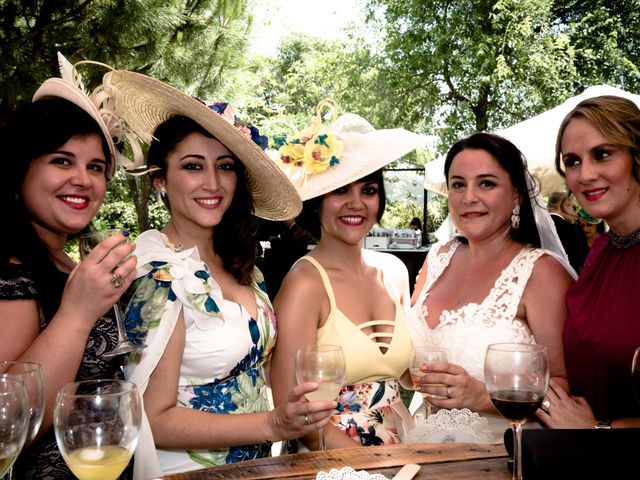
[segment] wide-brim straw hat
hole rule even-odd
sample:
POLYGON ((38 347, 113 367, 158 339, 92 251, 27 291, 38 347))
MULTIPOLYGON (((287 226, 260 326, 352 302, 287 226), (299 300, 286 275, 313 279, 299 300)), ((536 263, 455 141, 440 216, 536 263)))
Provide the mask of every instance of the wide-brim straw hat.
MULTIPOLYGON (((303 201, 320 196, 356 181, 380 169, 426 143, 426 137, 401 128, 389 129, 375 129, 368 121, 356 114, 347 113, 339 116, 325 128, 317 121, 300 134, 298 138, 288 145, 294 145, 302 138, 305 143, 310 143, 319 136, 325 134, 331 150, 338 154, 333 160, 325 159, 323 167, 317 168, 320 162, 314 162, 316 170, 312 171, 305 167, 302 157, 299 162, 291 161, 287 164, 277 161, 295 186, 303 201), (334 151, 337 143, 338 152, 334 151)), ((306 162, 310 162, 308 155, 306 162)))
POLYGON ((268 220, 285 220, 295 218, 302 209, 301 200, 295 189, 286 176, 276 164, 262 149, 225 118, 194 98, 160 81, 139 73, 114 69, 105 76, 105 82, 116 88, 120 92, 122 114, 128 126, 132 130, 146 143, 151 143, 155 129, 162 123, 173 116, 185 116, 195 121, 229 149, 245 165, 249 178, 249 188, 253 196, 255 215, 268 220))
POLYGON ((111 179, 115 172, 117 161, 120 155, 116 148, 113 140, 119 136, 119 123, 114 113, 105 106, 108 94, 102 89, 99 97, 95 96, 95 91, 91 94, 85 91, 80 79, 75 73, 74 67, 58 52, 58 59, 63 78, 49 78, 34 93, 32 100, 36 101, 40 99, 55 97, 64 99, 78 106, 92 117, 98 124, 107 142, 111 158, 107 160, 107 168, 106 175, 107 179, 111 179))

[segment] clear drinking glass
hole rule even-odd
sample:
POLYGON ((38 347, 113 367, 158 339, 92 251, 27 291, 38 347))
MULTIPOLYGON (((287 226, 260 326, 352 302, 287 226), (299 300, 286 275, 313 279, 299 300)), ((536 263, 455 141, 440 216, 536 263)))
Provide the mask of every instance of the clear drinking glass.
POLYGON ((511 423, 514 439, 514 462, 512 480, 522 480, 522 465, 521 442, 522 426, 529 417, 533 417, 536 411, 540 406, 547 391, 549 379, 549 365, 547 347, 540 345, 512 343, 496 343, 488 346, 485 357, 484 370, 485 385, 496 410, 511 423))
MULTIPOLYGON (((24 446, 28 446, 34 439, 40 427, 43 418, 45 398, 44 395, 44 380, 40 363, 24 361, 0 361, 0 378, 7 378, 17 380, 23 382, 27 395, 27 400, 29 412, 29 423, 27 437, 24 446)), ((9 468, 7 476, 9 480, 13 478, 12 472, 13 468, 9 468)))
POLYGON ((5 377, 0 377, 0 478, 10 471, 14 462, 24 446, 27 436, 29 428, 29 406, 27 396, 27 392, 24 383, 16 379, 5 377))
MULTIPOLYGON (((296 354, 295 365, 296 378, 299 384, 311 382, 319 383, 317 391, 305 394, 309 401, 326 401, 335 400, 343 384, 345 376, 345 360, 342 347, 334 345, 308 345, 299 348, 296 354)), ((324 427, 320 431, 320 450, 326 450, 326 444, 324 432, 324 427)))
POLYGON ((54 409, 53 425, 57 443, 63 457, 73 474, 80 480, 116 480, 127 466, 136 448, 140 429, 142 412, 141 399, 135 384, 120 380, 88 380, 65 385, 58 392, 54 409))
MULTIPOLYGON (((411 378, 415 388, 419 383, 419 378, 427 374, 419 368, 423 366, 438 363, 445 363, 448 361, 446 351, 438 350, 434 350, 424 347, 415 347, 412 352, 411 356, 410 371, 411 378)), ((426 412, 426 417, 436 412, 438 409, 425 399, 423 394, 423 401, 426 412)), ((448 385, 442 384, 424 384, 430 386, 440 386, 445 387, 448 385)), ((439 395, 431 395, 435 397, 439 395)))
MULTIPOLYGON (((113 307, 114 314, 117 326, 118 338, 118 343, 114 349, 103 354, 106 359, 110 359, 118 355, 124 354, 143 349, 144 347, 135 344, 129 341, 126 335, 122 318, 122 313, 117 302, 113 307)), ((118 229, 110 229, 92 232, 83 235, 79 237, 79 249, 81 257, 84 259, 94 247, 107 238, 122 231, 118 229)))

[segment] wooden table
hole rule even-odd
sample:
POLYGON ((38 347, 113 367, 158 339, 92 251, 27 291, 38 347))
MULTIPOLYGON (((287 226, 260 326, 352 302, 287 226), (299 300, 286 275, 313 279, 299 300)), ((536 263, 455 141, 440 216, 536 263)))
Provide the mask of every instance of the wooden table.
POLYGON ((314 479, 317 472, 349 466, 357 470, 365 469, 370 473, 380 473, 391 479, 404 464, 411 463, 421 464, 421 469, 414 478, 419 480, 472 479, 511 479, 511 474, 507 467, 507 454, 503 445, 488 445, 457 443, 441 444, 397 445, 333 450, 322 452, 312 452, 259 459, 191 472, 160 477, 164 480, 244 479, 249 480, 284 478, 291 480, 314 479))

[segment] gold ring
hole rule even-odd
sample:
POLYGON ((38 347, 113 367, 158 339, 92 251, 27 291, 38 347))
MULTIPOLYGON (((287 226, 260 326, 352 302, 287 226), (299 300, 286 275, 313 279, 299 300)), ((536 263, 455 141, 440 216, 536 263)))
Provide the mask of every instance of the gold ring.
POLYGON ((307 414, 305 414, 305 424, 308 425, 309 425, 309 419, 307 414))
POLYGON ((548 399, 545 399, 542 403, 540 408, 546 413, 549 415, 550 415, 550 411, 551 403, 548 399))
POLYGON ((447 386, 446 390, 447 392, 447 397, 448 399, 452 398, 451 386, 447 386))
POLYGON ((112 275, 111 284, 112 284, 114 288, 120 288, 124 286, 124 280, 122 276, 114 272, 112 275))

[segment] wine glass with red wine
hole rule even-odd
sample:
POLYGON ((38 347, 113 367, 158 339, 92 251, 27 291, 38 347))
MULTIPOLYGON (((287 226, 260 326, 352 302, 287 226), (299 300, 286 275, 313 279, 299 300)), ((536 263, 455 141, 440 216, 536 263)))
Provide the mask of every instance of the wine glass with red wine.
POLYGON ((640 347, 637 347, 635 350, 632 362, 632 387, 637 401, 640 405, 640 347))
POLYGON ((496 343, 488 346, 485 357, 484 372, 486 388, 497 411, 511 423, 514 437, 514 463, 512 480, 522 480, 521 441, 522 426, 528 418, 534 418, 536 410, 540 407, 547 390, 549 379, 549 365, 547 348, 540 345, 512 343, 496 343))

